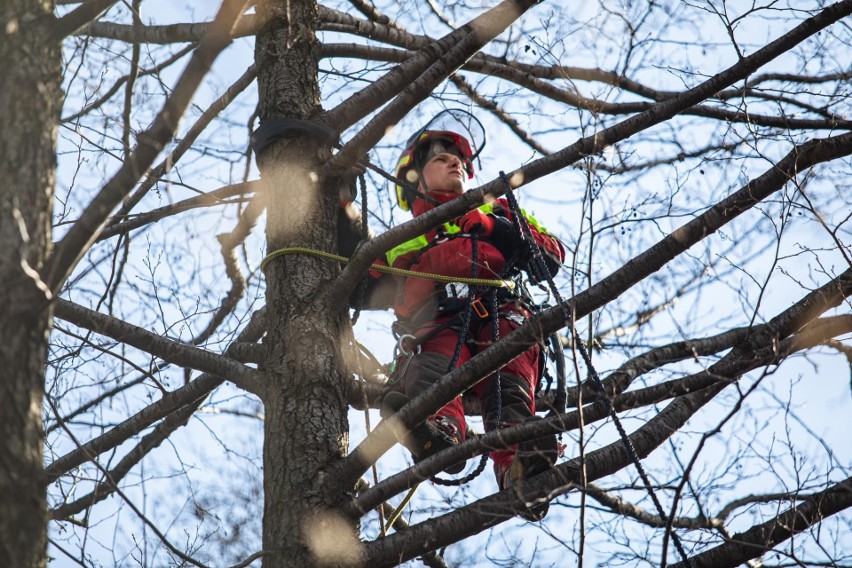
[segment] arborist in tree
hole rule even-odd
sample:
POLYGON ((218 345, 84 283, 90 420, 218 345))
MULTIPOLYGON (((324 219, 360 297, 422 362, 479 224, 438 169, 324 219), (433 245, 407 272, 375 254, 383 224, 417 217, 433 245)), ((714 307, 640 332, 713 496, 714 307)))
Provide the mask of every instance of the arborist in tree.
MULTIPOLYGON (((452 365, 459 366, 498 339, 511 333, 531 315, 531 302, 516 290, 440 282, 419 278, 394 276, 395 291, 392 304, 398 319, 393 328, 410 357, 400 356, 391 383, 395 387, 384 398, 383 415, 390 415, 446 374, 452 365)), ((531 245, 513 223, 514 213, 505 198, 500 198, 386 252, 387 265, 419 272, 461 278, 520 279, 530 263, 531 245)), ((396 186, 399 206, 416 217, 461 195, 474 173, 474 159, 482 148, 472 148, 471 141, 454 131, 435 124, 440 115, 408 140, 396 167, 396 178, 412 184, 396 186)), ((535 418, 535 392, 544 370, 543 345, 534 345, 471 389, 480 400, 485 431, 513 426, 535 418)), ((550 436, 490 453, 499 487, 520 486, 523 480, 554 465, 557 455, 556 436, 550 436)), ((461 397, 455 398, 401 440, 417 461, 464 440, 467 433, 461 397)), ((559 270, 565 255, 562 244, 529 215, 522 211, 551 276, 559 270)), ((547 511, 546 503, 527 510, 523 517, 539 521, 547 511)), ((443 111, 457 121, 462 113, 479 124, 473 117, 462 111, 443 111)), ((447 468, 451 474, 463 470, 464 462, 447 468)))

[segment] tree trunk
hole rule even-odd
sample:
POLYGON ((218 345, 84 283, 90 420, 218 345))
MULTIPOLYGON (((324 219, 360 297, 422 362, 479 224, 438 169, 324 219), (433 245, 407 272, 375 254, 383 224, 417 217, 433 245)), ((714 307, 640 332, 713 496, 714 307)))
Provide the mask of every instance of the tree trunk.
POLYGON ((56 132, 60 102, 60 41, 48 37, 47 27, 39 24, 52 15, 52 2, 33 0, 12 0, 3 4, 0 50, 0 114, 5 119, 0 134, 0 296, 0 368, 3 372, 0 390, 0 565, 22 567, 44 566, 46 558, 46 504, 43 480, 43 455, 42 410, 47 343, 51 321, 48 295, 38 275, 51 241, 51 218, 55 168, 56 132))
MULTIPOLYGON (((347 404, 344 389, 346 378, 343 352, 351 335, 347 313, 329 310, 323 296, 340 269, 323 258, 296 253, 274 259, 266 268, 268 323, 264 384, 259 393, 265 407, 263 549, 274 553, 264 558, 264 566, 305 566, 346 563, 357 548, 356 528, 333 513, 348 495, 344 488, 330 495, 323 491, 323 473, 330 464, 344 456, 348 448, 347 404)), ((267 253, 289 245, 327 251, 334 250, 338 199, 336 190, 319 177, 321 160, 329 158, 328 151, 306 137, 279 141, 258 157, 267 209, 267 253)), ((257 35, 255 56, 258 72, 260 121, 284 117, 310 120, 321 112, 317 70, 317 6, 313 0, 283 1, 273 0, 258 4, 259 17, 268 24, 257 35)))

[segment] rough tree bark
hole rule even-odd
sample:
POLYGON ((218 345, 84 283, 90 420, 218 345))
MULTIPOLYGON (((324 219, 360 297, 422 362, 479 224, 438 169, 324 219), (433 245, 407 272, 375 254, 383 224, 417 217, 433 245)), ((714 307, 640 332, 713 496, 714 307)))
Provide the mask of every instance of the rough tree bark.
POLYGON ((0 392, 0 565, 22 567, 44 566, 46 558, 46 501, 43 483, 43 437, 41 411, 44 388, 44 374, 51 317, 47 292, 37 273, 44 260, 51 242, 51 217, 55 171, 56 128, 60 106, 60 40, 51 37, 49 27, 42 24, 53 14, 53 2, 42 0, 13 0, 3 3, 0 50, 0 114, 4 119, 0 135, 0 304, 0 366, 3 370, 0 392))
MULTIPOLYGON (((346 489, 328 490, 322 481, 329 464, 340 459, 348 450, 348 429, 343 350, 352 336, 346 312, 329 310, 325 292, 338 274, 337 266, 321 258, 303 255, 289 255, 277 258, 266 266, 268 325, 263 383, 257 392, 265 405, 263 548, 271 554, 263 561, 265 566, 306 566, 341 560, 339 554, 349 555, 358 550, 355 528, 331 513, 347 498, 346 489)), ((329 151, 307 138, 282 139, 258 157, 267 208, 267 253, 289 245, 329 251, 334 250, 338 199, 335 184, 320 178, 320 162, 329 157, 329 151)), ((321 112, 317 65, 317 4, 312 0, 287 1, 272 0, 258 3, 259 18, 266 23, 257 36, 255 58, 258 71, 259 115, 261 121, 280 118, 313 119, 321 112)))

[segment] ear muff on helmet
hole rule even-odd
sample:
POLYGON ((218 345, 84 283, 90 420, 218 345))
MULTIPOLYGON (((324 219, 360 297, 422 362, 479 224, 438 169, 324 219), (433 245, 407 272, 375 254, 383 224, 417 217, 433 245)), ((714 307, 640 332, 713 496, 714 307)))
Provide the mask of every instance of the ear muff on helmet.
POLYGON ((459 156, 470 180, 474 176, 473 157, 470 145, 466 138, 454 132, 422 130, 409 139, 397 163, 395 174, 396 179, 409 183, 411 187, 406 187, 396 184, 397 202, 404 211, 410 210, 411 204, 416 197, 417 188, 422 169, 425 163, 417 163, 422 159, 430 160, 441 146, 432 146, 432 142, 443 142, 445 145, 442 150, 452 149, 454 154, 459 156))
POLYGON ((405 187, 398 182, 395 187, 399 206, 405 211, 410 211, 410 204, 416 197, 417 187, 419 180, 419 175, 414 165, 414 154, 415 148, 408 146, 404 151, 399 160, 394 174, 397 179, 406 184, 405 187))

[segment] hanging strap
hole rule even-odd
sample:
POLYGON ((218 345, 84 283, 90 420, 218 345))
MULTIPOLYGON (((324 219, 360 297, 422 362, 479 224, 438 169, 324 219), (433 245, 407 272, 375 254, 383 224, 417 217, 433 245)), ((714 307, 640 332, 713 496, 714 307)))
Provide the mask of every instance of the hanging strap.
POLYGON ((256 155, 260 156, 271 144, 280 139, 287 139, 301 137, 308 137, 323 145, 331 146, 337 144, 340 134, 332 128, 318 122, 289 118, 283 118, 264 121, 252 134, 250 138, 250 144, 256 155))

